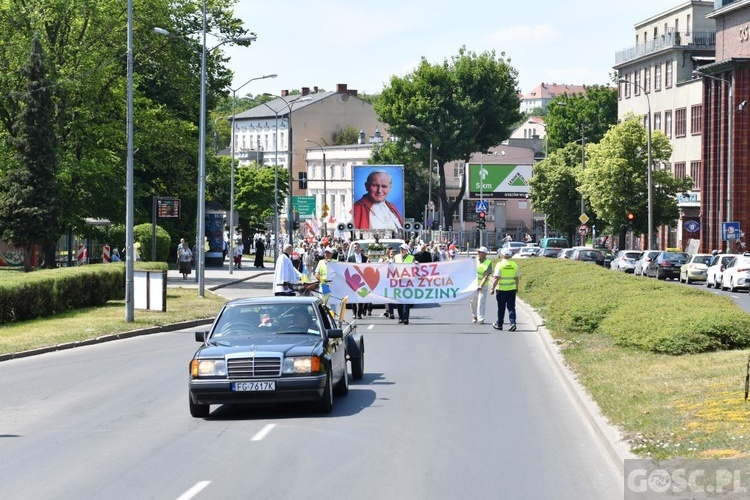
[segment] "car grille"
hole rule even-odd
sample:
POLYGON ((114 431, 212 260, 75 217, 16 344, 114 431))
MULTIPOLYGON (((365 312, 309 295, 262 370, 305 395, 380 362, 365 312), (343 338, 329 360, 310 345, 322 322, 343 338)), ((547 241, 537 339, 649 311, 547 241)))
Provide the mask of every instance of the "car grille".
POLYGON ((278 377, 281 373, 281 357, 276 356, 272 357, 255 356, 249 357, 233 358, 227 359, 228 379, 258 378, 269 377, 278 377))

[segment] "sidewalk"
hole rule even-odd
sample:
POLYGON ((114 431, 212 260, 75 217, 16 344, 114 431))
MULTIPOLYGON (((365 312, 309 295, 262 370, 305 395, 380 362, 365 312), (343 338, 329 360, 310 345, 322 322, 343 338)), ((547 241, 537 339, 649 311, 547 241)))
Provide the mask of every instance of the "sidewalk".
MULTIPOLYGON (((265 268, 257 268, 253 267, 254 257, 248 255, 243 257, 241 269, 231 269, 231 275, 229 259, 225 261, 223 267, 206 267, 204 271, 204 288, 211 291, 254 278, 263 274, 274 274, 274 263, 265 262, 265 268)), ((167 276, 167 287, 190 288, 198 288, 198 283, 195 267, 185 281, 177 269, 169 269, 167 276)))

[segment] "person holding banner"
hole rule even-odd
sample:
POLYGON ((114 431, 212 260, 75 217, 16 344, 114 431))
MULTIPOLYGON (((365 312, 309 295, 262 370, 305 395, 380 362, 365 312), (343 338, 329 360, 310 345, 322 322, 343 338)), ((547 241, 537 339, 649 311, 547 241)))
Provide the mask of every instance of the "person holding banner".
MULTIPOLYGON (((410 248, 408 244, 405 243, 400 246, 400 255, 396 255, 394 261, 397 263, 413 263, 415 260, 414 256, 410 252, 410 248)), ((398 304, 397 309, 399 317, 399 322, 408 325, 411 306, 411 304, 398 304)))
POLYGON ((359 229, 387 229, 396 230, 403 228, 403 219, 396 205, 388 201, 387 197, 391 190, 393 181, 391 174, 383 170, 375 170, 368 175, 365 184, 366 194, 354 203, 353 209, 355 227, 359 229))
POLYGON ((486 307, 487 287, 489 280, 493 273, 492 262, 487 257, 488 251, 487 247, 483 246, 477 249, 477 258, 476 262, 477 274, 477 288, 476 293, 471 296, 470 303, 472 314, 472 323, 484 324, 484 320, 486 307))
MULTIPOLYGON (((355 242, 352 244, 354 253, 347 258, 347 262, 360 264, 368 262, 368 257, 364 254, 360 243, 355 242)), ((371 317, 373 306, 371 303, 359 303, 355 305, 356 309, 356 317, 361 320, 368 312, 371 317)))
POLYGON ((508 310, 510 325, 509 331, 516 331, 516 312, 515 301, 519 283, 519 272, 517 263, 511 260, 512 251, 508 248, 503 248, 501 252, 502 259, 496 266, 494 272, 494 279, 491 293, 496 295, 497 305, 497 322, 493 323, 493 328, 502 331, 506 306, 508 310))

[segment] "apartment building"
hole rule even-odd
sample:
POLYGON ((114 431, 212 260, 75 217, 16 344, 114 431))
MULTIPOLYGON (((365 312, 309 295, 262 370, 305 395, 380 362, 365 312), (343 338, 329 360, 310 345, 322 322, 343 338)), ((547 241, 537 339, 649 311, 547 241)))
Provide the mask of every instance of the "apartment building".
POLYGON ((673 228, 666 226, 655 228, 656 240, 652 247, 657 248, 677 247, 685 250, 692 241, 695 249, 703 231, 704 219, 702 205, 707 177, 702 160, 702 140, 704 132, 703 91, 701 80, 694 77, 693 72, 705 64, 713 62, 716 49, 716 23, 709 15, 714 9, 714 1, 691 0, 634 25, 634 45, 617 53, 615 66, 620 78, 618 85, 618 118, 623 119, 629 112, 643 117, 644 126, 651 126, 652 131, 660 130, 670 137, 673 151, 668 161, 653 165, 653 169, 666 169, 679 178, 689 176, 693 180, 694 190, 677 198, 681 216, 673 228))

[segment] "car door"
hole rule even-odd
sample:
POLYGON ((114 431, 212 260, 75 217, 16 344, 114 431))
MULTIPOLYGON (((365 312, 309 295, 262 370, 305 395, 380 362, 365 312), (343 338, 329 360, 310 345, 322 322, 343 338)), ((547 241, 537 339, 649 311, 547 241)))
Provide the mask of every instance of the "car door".
POLYGON ((334 384, 340 380, 346 373, 346 352, 344 338, 329 338, 327 333, 330 329, 339 327, 335 325, 327 307, 319 303, 318 309, 327 340, 327 351, 331 361, 333 381, 334 384))

